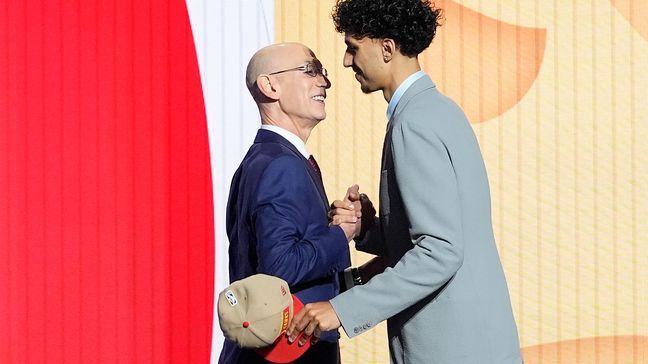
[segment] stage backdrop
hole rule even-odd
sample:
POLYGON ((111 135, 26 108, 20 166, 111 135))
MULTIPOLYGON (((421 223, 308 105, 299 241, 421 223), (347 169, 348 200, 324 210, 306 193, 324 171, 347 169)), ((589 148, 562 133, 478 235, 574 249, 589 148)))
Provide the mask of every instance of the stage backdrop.
MULTIPOLYGON (((376 200, 381 146, 385 125, 385 103, 380 94, 362 95, 350 71, 342 68, 343 40, 334 30, 329 16, 334 1, 262 0, 120 0, 111 1, 7 0, 0 2, 0 288, 0 363, 204 363, 217 360, 223 337, 213 321, 213 296, 227 284, 227 245, 222 219, 231 176, 250 143, 259 124, 254 105, 243 86, 245 65, 254 50, 275 41, 302 41, 311 47, 330 70, 333 87, 326 102, 329 116, 314 134, 308 146, 320 162, 330 199, 339 198, 353 182, 376 200)), ((489 173, 495 229, 527 363, 648 363, 648 149, 648 72, 648 3, 642 0, 528 1, 444 0, 436 3, 446 10, 445 22, 431 48, 420 57, 424 67, 439 86, 466 110, 480 142, 489 173)), ((343 363, 387 363, 388 353, 384 325, 343 343, 343 363)), ((364 263, 368 256, 353 252, 354 264, 364 263)))
MULTIPOLYGON (((459 103, 472 121, 488 170, 492 196, 493 221, 500 255, 505 269, 526 363, 648 363, 648 142, 648 71, 648 3, 642 0, 530 1, 436 0, 436 4, 445 10, 445 21, 431 47, 419 59, 441 90, 459 103)), ((384 136, 386 103, 380 94, 362 95, 351 71, 342 67, 344 48, 342 37, 334 32, 330 14, 334 1, 279 0, 275 2, 275 41, 300 41, 310 46, 330 71, 332 84, 327 101, 328 117, 310 138, 309 147, 320 163, 330 199, 342 197, 346 188, 354 182, 377 201, 381 145, 384 136)), ((383 325, 356 338, 343 341, 343 363, 388 362, 386 334, 383 325)), ((368 256, 354 252, 354 264, 362 263, 368 256)))

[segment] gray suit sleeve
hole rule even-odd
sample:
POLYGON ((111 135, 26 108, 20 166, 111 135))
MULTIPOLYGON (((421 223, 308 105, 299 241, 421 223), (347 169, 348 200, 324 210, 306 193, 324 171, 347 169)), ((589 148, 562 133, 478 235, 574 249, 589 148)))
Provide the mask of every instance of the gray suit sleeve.
POLYGON ((442 140, 431 130, 429 116, 407 119, 395 126, 392 135, 392 147, 396 179, 405 209, 405 213, 410 224, 409 229, 410 242, 385 242, 389 245, 394 244, 402 245, 412 244, 413 248, 406 252, 394 267, 372 278, 366 285, 358 286, 335 297, 330 301, 349 337, 355 336, 409 307, 438 290, 451 279, 463 263, 463 248, 460 203, 456 179, 451 158, 442 140))

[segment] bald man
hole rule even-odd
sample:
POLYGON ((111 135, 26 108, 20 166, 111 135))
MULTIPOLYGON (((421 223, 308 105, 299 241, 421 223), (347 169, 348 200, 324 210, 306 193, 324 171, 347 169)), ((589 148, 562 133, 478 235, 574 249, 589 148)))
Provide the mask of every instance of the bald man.
MULTIPOLYGON (((259 109, 261 125, 254 142, 233 177, 227 209, 227 231, 230 242, 229 253, 231 282, 259 273, 280 277, 288 283, 292 292, 304 303, 328 300, 339 294, 338 273, 350 266, 348 241, 353 238, 355 226, 351 224, 329 226, 328 216, 329 205, 317 163, 307 150, 306 143, 312 131, 326 116, 325 107, 326 91, 331 85, 325 69, 310 49, 299 43, 284 43, 265 47, 254 54, 248 65, 246 77, 247 86, 259 109)), ((299 359, 298 363, 339 363, 338 331, 334 330, 322 334, 319 342, 313 346, 299 359)), ((239 349, 235 343, 226 340, 220 358, 219 363, 266 363, 253 350, 239 349)))

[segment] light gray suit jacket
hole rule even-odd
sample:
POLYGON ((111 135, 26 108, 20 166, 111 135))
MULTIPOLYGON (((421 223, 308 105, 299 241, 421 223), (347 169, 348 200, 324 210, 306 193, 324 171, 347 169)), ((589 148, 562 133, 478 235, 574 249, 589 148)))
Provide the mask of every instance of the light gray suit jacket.
POLYGON ((331 302, 348 336, 354 337, 387 318, 391 359, 393 363, 449 364, 472 363, 521 363, 517 330, 513 315, 507 286, 497 250, 492 229, 489 187, 485 168, 475 135, 462 110, 452 101, 440 93, 429 77, 423 76, 407 90, 397 105, 387 130, 384 146, 380 184, 379 216, 375 224, 355 246, 360 250, 383 256, 390 267, 364 285, 355 287, 335 297, 331 302))

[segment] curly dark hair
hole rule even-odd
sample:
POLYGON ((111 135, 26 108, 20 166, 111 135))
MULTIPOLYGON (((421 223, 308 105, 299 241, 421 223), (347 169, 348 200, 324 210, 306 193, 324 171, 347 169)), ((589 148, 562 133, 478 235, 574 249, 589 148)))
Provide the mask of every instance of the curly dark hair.
POLYGON ((340 33, 347 33, 356 38, 367 37, 377 39, 389 38, 394 40, 398 48, 402 54, 411 57, 416 56, 428 47, 435 35, 437 26, 441 25, 442 10, 437 8, 428 0, 338 0, 333 8, 332 16, 336 29, 340 33))

